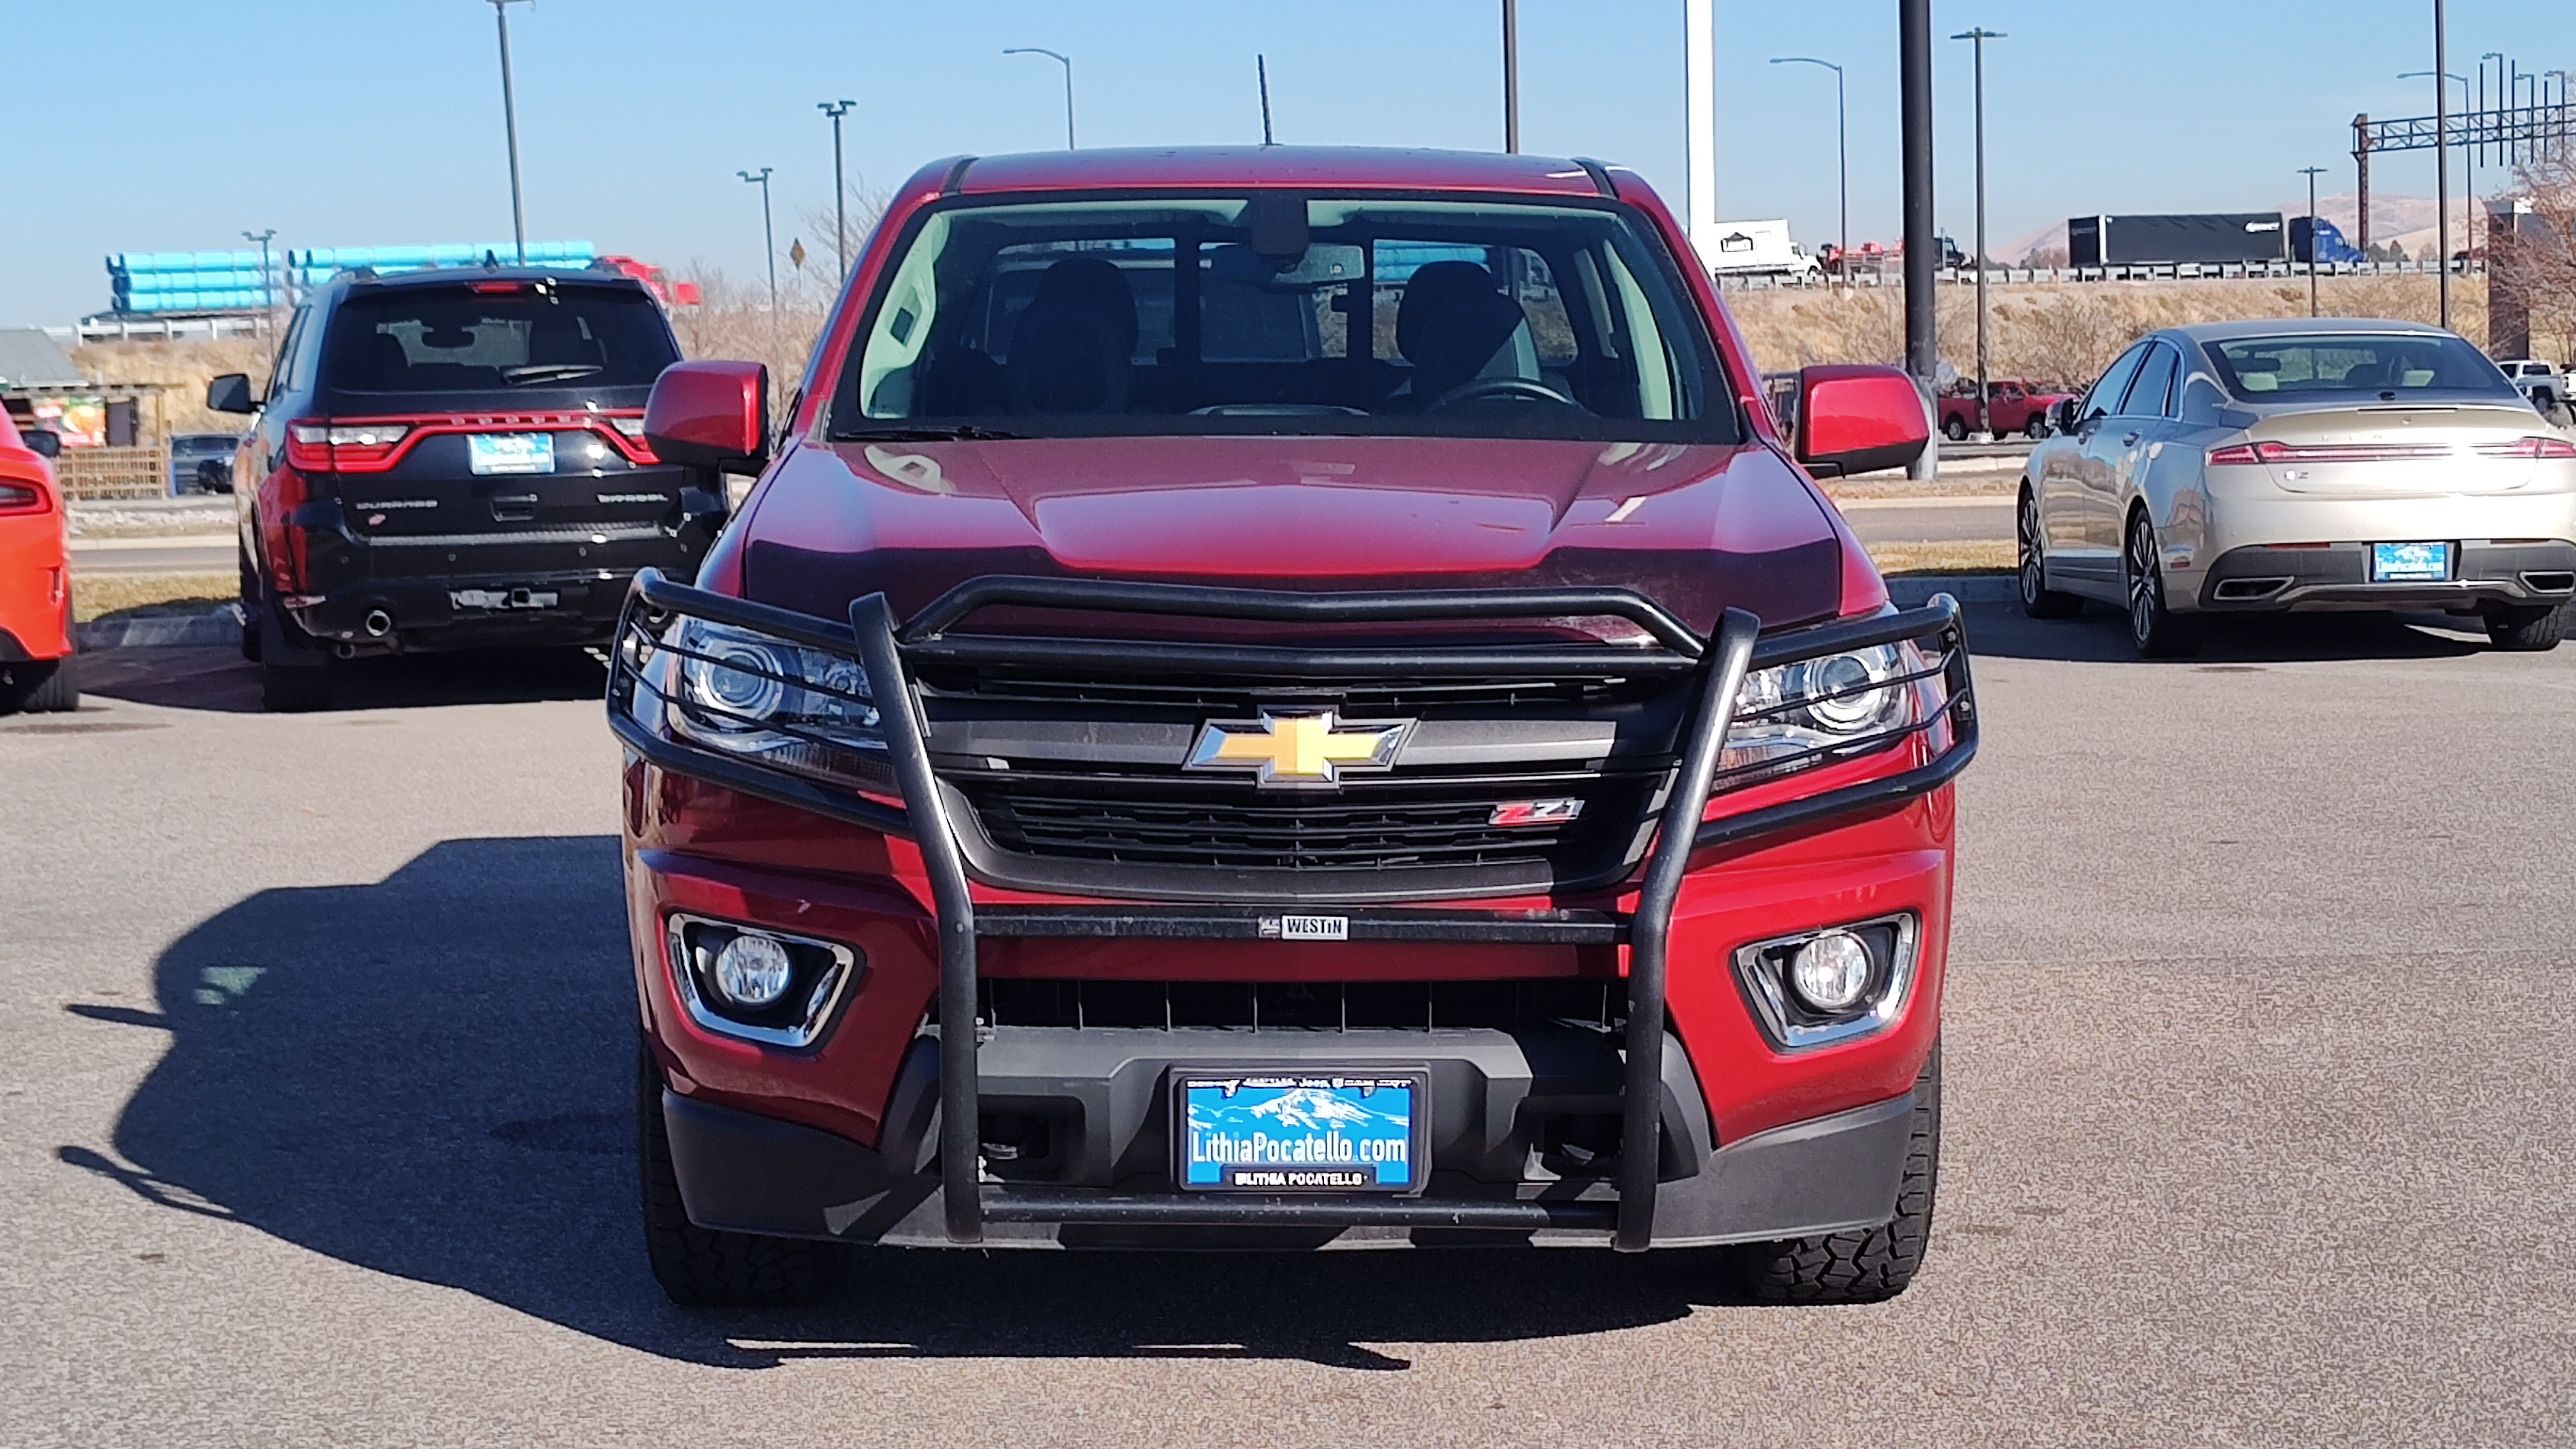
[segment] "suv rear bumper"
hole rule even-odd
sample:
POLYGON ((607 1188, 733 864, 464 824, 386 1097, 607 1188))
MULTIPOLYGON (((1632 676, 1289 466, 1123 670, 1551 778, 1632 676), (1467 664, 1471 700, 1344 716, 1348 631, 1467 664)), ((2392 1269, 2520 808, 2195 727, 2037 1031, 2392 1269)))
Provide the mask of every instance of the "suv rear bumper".
MULTIPOLYGON (((920 1247, 951 1247, 938 1173, 920 1170, 918 1156, 888 1156, 822 1130, 666 1092, 661 1098, 677 1180, 691 1219, 698 1226, 780 1236, 920 1247)), ((1432 1174, 1437 1220, 1405 1222, 1407 1199, 1272 1201, 1280 1221, 1190 1224, 1122 1222, 1122 1195, 1098 1190, 1059 1192, 1049 1221, 1012 1221, 994 1212, 1007 1201, 989 1188, 983 1246, 1022 1248, 1344 1248, 1515 1244, 1600 1247, 1611 1226, 1616 1202, 1606 1184, 1488 1184, 1454 1173, 1432 1174), (1491 1224, 1479 1219, 1476 1205, 1495 1208, 1491 1224)), ((1759 1133, 1716 1150, 1693 1176, 1665 1183, 1659 1194, 1651 1246, 1673 1248, 1783 1239, 1872 1227, 1893 1218, 1916 1099, 1910 1094, 1759 1133)))
POLYGON ((635 569, 623 571, 591 570, 376 579, 342 585, 290 610, 297 623, 317 640, 366 647, 429 649, 536 643, 594 643, 611 635, 635 569))

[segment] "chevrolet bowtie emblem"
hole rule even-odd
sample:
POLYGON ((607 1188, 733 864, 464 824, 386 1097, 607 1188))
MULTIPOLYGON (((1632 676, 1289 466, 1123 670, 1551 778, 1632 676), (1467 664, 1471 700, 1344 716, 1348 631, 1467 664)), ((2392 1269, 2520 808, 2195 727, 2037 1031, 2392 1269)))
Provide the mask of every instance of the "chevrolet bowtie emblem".
POLYGON ((1212 721, 1204 725, 1184 766, 1191 770, 1256 772, 1258 784, 1265 787, 1331 786, 1349 771, 1387 771, 1413 726, 1411 720, 1342 724, 1331 711, 1310 715, 1276 715, 1265 712, 1255 721, 1212 721))

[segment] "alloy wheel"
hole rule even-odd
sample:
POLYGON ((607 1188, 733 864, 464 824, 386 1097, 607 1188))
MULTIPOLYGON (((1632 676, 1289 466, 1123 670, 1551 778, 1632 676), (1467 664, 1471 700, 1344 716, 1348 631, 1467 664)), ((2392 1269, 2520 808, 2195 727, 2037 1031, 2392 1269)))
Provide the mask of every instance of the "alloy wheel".
POLYGON ((2142 513, 2132 522, 2128 552, 2128 599, 2133 638, 2143 644, 2154 638, 2156 617, 2161 605, 2159 571, 2152 526, 2142 513))
POLYGON ((2018 503, 2016 522, 2018 587, 2025 607, 2036 605, 2045 586, 2044 566, 2039 537, 2039 519, 2035 498, 2025 492, 2018 503))

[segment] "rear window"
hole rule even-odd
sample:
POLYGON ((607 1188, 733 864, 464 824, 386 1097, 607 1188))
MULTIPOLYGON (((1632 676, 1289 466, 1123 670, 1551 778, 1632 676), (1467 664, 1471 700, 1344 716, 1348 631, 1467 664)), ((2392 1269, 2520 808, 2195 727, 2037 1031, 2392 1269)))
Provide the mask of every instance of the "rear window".
POLYGON ((2206 345, 2229 392, 2250 403, 2316 397, 2395 397, 2432 392, 2511 395, 2513 390, 2496 365, 2464 340, 2448 334, 2306 335, 2216 342, 2206 345))
POLYGON ((680 355, 659 306, 640 291, 545 283, 520 284, 507 291, 477 291, 470 286, 394 289, 351 298, 336 312, 326 346, 325 383, 331 391, 398 393, 535 390, 556 387, 646 387, 680 355))

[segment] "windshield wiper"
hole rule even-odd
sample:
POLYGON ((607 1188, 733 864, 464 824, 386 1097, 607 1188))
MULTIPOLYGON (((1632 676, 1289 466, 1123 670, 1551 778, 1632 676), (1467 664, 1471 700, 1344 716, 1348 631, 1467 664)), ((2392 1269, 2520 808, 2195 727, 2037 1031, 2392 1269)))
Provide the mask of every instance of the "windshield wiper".
POLYGON ((900 442, 1018 440, 1026 435, 969 424, 949 426, 872 428, 841 431, 831 434, 831 441, 883 441, 900 442))
POLYGON ((500 369, 504 381, 514 386, 547 381, 565 381, 593 375, 604 370, 600 365, 580 364, 533 364, 500 369))

